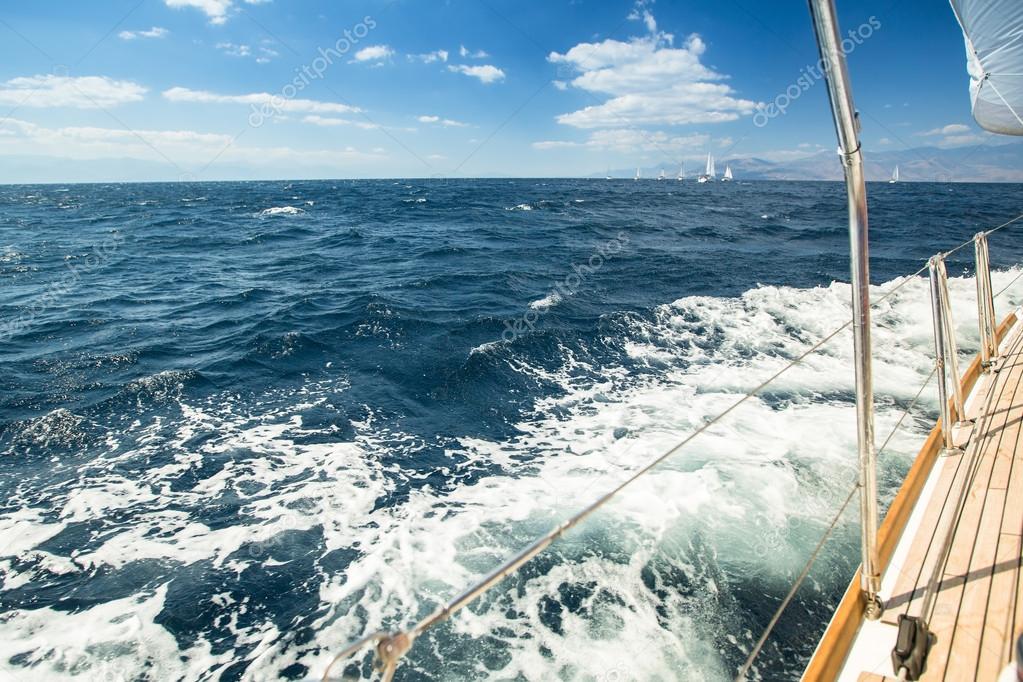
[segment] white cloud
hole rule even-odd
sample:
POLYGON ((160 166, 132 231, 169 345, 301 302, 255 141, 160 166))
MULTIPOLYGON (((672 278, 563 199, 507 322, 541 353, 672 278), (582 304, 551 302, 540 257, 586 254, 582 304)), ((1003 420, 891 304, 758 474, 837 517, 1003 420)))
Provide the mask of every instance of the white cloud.
POLYGON ((100 76, 72 77, 49 75, 39 75, 28 77, 19 77, 0 83, 0 103, 38 108, 61 107, 70 107, 82 109, 111 108, 127 103, 141 101, 147 91, 145 87, 130 81, 119 81, 100 76))
POLYGON ((236 44, 229 42, 221 42, 216 44, 215 48, 222 51, 230 56, 241 57, 246 57, 251 56, 251 50, 250 46, 243 44, 236 44))
POLYGON ((336 127, 349 126, 367 130, 389 130, 405 132, 416 132, 415 128, 385 126, 369 121, 358 121, 344 118, 332 117, 325 117, 317 115, 308 115, 302 118, 302 122, 323 127, 336 127))
MULTIPOLYGON (((67 145, 73 146, 80 151, 91 151, 101 155, 115 146, 147 144, 157 147, 178 147, 194 145, 209 146, 222 146, 231 142, 231 135, 204 133, 184 130, 137 130, 91 127, 74 127, 48 128, 28 122, 15 119, 9 119, 0 124, 0 129, 17 138, 22 138, 58 150, 67 145)), ((37 150, 38 153, 46 150, 37 150)))
POLYGON ((210 92, 179 87, 175 87, 162 92, 163 98, 176 102, 253 105, 259 107, 266 105, 275 111, 309 113, 349 113, 362 111, 358 108, 343 104, 296 98, 288 99, 282 96, 268 93, 256 93, 240 95, 227 95, 210 92))
POLYGON ((148 30, 132 31, 122 31, 117 35, 123 40, 133 40, 137 38, 164 38, 169 32, 167 29, 155 26, 148 30))
POLYGON ((6 119, 0 123, 0 155, 26 155, 75 159, 128 158, 166 163, 168 159, 184 168, 203 167, 215 158, 220 162, 265 165, 286 161, 296 164, 324 163, 334 165, 347 161, 382 159, 379 152, 363 152, 354 148, 305 150, 282 147, 244 147, 230 135, 182 130, 130 130, 110 128, 82 127, 49 128, 18 119, 6 119))
POLYGON ((609 39, 599 43, 580 43, 563 54, 552 52, 547 60, 573 69, 579 74, 570 82, 574 86, 597 95, 611 96, 605 103, 558 116, 559 123, 581 128, 618 127, 624 125, 675 125, 731 121, 753 113, 758 103, 736 97, 731 87, 722 82, 726 77, 700 62, 707 47, 699 35, 692 34, 681 48, 673 47, 673 36, 665 32, 624 41, 609 39))
POLYGON ((562 91, 567 90, 568 85, 566 82, 559 80, 553 80, 552 83, 555 87, 557 89, 562 91))
POLYGON ((250 46, 246 44, 237 44, 229 42, 220 42, 215 45, 216 49, 220 50, 229 56, 247 58, 254 58, 257 63, 269 63, 272 58, 279 56, 279 53, 274 49, 263 46, 259 46, 254 49, 250 46))
POLYGON ((264 47, 259 47, 259 53, 255 61, 258 63, 268 63, 271 59, 279 56, 279 52, 270 48, 264 47))
POLYGON ((505 79, 505 73, 501 69, 491 65, 467 66, 469 65, 453 65, 448 67, 450 71, 464 74, 478 79, 485 84, 489 84, 501 81, 505 79))
POLYGON ((942 127, 933 129, 926 131, 917 133, 918 136, 941 138, 934 141, 933 144, 939 147, 955 147, 983 143, 983 137, 972 132, 969 126, 962 124, 949 124, 942 127))
POLYGON ((632 11, 627 18, 634 21, 642 21, 649 32, 654 35, 657 31, 657 25, 654 17, 647 7, 649 3, 644 0, 639 0, 632 11))
POLYGON ((301 120, 305 123, 325 127, 352 126, 368 130, 380 129, 382 126, 371 122, 359 121, 334 117, 325 117, 317 115, 307 115, 301 120))
POLYGON ((367 62, 374 61, 378 62, 388 59, 393 56, 394 52, 388 45, 372 45, 358 50, 355 54, 352 62, 367 62))
POLYGON ((562 141, 543 141, 533 143, 533 147, 541 150, 563 148, 582 148, 597 151, 613 151, 625 153, 631 153, 636 151, 670 153, 689 152, 701 150, 712 140, 708 134, 697 133, 681 136, 673 136, 662 131, 648 131, 633 129, 605 129, 593 131, 587 140, 582 142, 562 141))
POLYGON ((415 60, 420 61, 427 64, 437 62, 448 62, 449 52, 445 50, 435 50, 437 51, 414 55, 409 55, 408 58, 410 61, 415 60))
POLYGON ((446 127, 468 127, 468 124, 454 120, 431 115, 422 115, 417 118, 418 121, 425 124, 437 124, 446 127))
POLYGON ((487 52, 483 50, 471 51, 463 45, 460 45, 459 54, 462 58, 483 59, 491 56, 487 52))
MULTIPOLYGON (((177 9, 184 8, 194 8, 203 12, 209 19, 211 24, 218 25, 224 24, 227 20, 230 10, 234 4, 234 0, 165 0, 165 3, 168 7, 177 9)), ((259 4, 263 4, 272 0, 244 0, 245 4, 255 5, 259 4)))
POLYGON ((970 128, 966 125, 962 124, 950 124, 942 127, 919 133, 918 134, 922 136, 956 135, 958 135, 970 132, 970 128))

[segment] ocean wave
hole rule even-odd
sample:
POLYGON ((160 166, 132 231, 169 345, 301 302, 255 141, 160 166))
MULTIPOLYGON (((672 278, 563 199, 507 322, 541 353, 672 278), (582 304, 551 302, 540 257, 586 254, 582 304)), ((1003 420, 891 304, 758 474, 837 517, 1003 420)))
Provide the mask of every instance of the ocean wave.
MULTIPOLYGON (((396 204, 406 193, 361 181, 337 192, 300 185, 333 220, 293 222, 286 228, 252 220, 261 206, 283 200, 279 184, 207 185, 209 215, 189 223, 176 219, 199 210, 148 187, 142 197, 167 196, 145 227, 160 239, 125 245, 125 262, 95 273, 83 292, 123 285, 101 304, 72 295, 46 314, 54 320, 14 351, 8 409, 44 415, 30 424, 44 446, 10 440, 31 422, 4 424, 5 505, 0 512, 1 669, 12 677, 199 680, 224 675, 249 679, 318 678, 332 654, 370 630, 392 630, 439 605, 703 425, 849 319, 849 286, 826 283, 848 263, 832 224, 841 223, 841 187, 812 193, 834 198, 834 212, 789 207, 789 198, 747 205, 746 217, 714 218, 705 206, 646 203, 552 180, 542 191, 503 180, 490 197, 431 183, 430 205, 450 211, 443 221, 396 204), (582 263, 618 224, 628 226, 632 253, 610 260, 541 331, 504 344, 505 319, 558 305, 538 286, 582 263), (766 213, 787 216, 821 239, 793 258, 775 238, 759 241, 766 213), (524 194, 552 197, 543 219, 525 230, 503 209, 524 194), (752 286, 766 262, 773 282, 804 282, 804 286, 752 286), (206 236, 212 223, 228 246, 212 248, 206 236), (587 197, 583 221, 573 197, 587 197), (280 237, 271 246, 246 239, 280 237)), ((432 679, 729 679, 763 625, 763 603, 780 601, 856 476, 851 338, 837 337, 731 413, 483 598, 419 639, 398 674, 432 679)), ((916 277, 874 310, 879 443, 933 368, 927 282, 916 277)), ((792 679, 855 569, 859 536, 852 513, 839 526, 797 599, 798 623, 779 622, 778 636, 759 664, 764 679, 792 679)), ((881 456, 880 487, 889 497, 936 415, 937 400, 929 389, 881 456)), ((962 353, 977 349, 973 281, 953 276, 949 286, 962 353)), ((904 272, 936 234, 893 239, 891 232, 878 235, 880 272, 904 272)), ((47 247, 27 228, 16 243, 37 263, 60 270, 64 254, 89 252, 81 240, 47 247)), ((1023 280, 997 301, 1000 315, 1022 300, 1023 280)), ((1018 268, 993 274, 995 292, 1022 272, 1018 268)), ((993 254, 1015 254, 1009 236, 993 254)), ((874 287, 875 297, 903 280, 874 287)))
POLYGON ((262 210, 259 215, 263 217, 280 216, 293 216, 305 213, 305 210, 294 206, 282 206, 278 207, 273 207, 262 210))
POLYGON ((47 448, 68 446, 80 443, 85 440, 85 434, 80 427, 85 420, 83 416, 76 414, 65 408, 58 408, 42 416, 14 426, 12 430, 12 440, 15 444, 47 448))
POLYGON ((529 303, 529 308, 533 310, 545 310, 555 306, 563 300, 562 295, 556 291, 552 291, 545 296, 529 303))
MULTIPOLYGON (((228 576, 276 570, 311 570, 309 585, 288 598, 310 603, 296 627, 325 622, 303 645, 271 637, 278 654, 248 663, 248 674, 271 677, 296 664, 319 672, 330 654, 368 629, 384 628, 403 614, 426 612, 690 432, 849 317, 848 285, 814 288, 760 287, 735 298, 689 297, 659 307, 649 319, 633 319, 604 342, 622 345, 633 362, 660 362, 658 373, 634 377, 608 366, 602 380, 579 382, 568 355, 564 368, 548 374, 563 390, 539 401, 509 442, 463 437, 445 445, 452 457, 443 494, 429 486, 409 488, 391 505, 377 502, 409 476, 370 455, 410 437, 382 431, 373 418, 353 420, 350 440, 298 444, 314 433, 300 415, 329 405, 322 386, 309 386, 274 408, 253 411, 228 394, 201 405, 181 401, 182 417, 169 433, 157 423, 140 425, 140 446, 130 459, 165 453, 162 466, 139 470, 131 478, 100 469, 47 501, 67 508, 79 524, 116 512, 133 518, 77 552, 75 566, 116 570, 148 560, 198 567, 228 576), (236 497, 243 517, 214 527, 203 521, 206 506, 236 497), (294 542, 310 533, 320 548, 311 565, 296 558, 294 542), (474 485, 458 485, 460 470, 475 470, 474 485), (327 569, 335 551, 350 557, 339 567, 327 569)), ((584 677, 615 668, 622 641, 655 652, 629 668, 640 679, 729 669, 748 641, 722 644, 712 632, 744 632, 744 620, 719 606, 737 587, 733 575, 753 569, 781 585, 804 561, 802 533, 814 534, 855 477, 853 410, 848 338, 840 338, 790 372, 774 387, 791 398, 757 397, 668 464, 640 481, 543 561, 544 569, 527 568, 516 583, 498 586, 480 609, 464 612, 447 627, 427 633, 409 655, 408 665, 472 678, 476 657, 447 657, 485 635, 503 652, 501 677, 541 678, 551 659, 584 677), (686 617, 686 613, 714 613, 718 622, 710 630, 686 617)), ((210 624, 181 649, 157 622, 170 597, 165 586, 69 613, 44 610, 51 626, 104 628, 114 607, 139 617, 133 633, 105 630, 109 642, 144 641, 108 659, 128 670, 148 665, 191 680, 212 664, 204 652, 210 641, 235 642, 235 655, 247 660, 240 647, 267 631, 269 615, 226 632, 210 624)), ((928 337, 903 332, 927 321, 927 285, 912 280, 878 312, 878 432, 885 433, 930 367, 928 337)), ((25 642, 41 611, 15 609, 0 627, 3 642, 25 642)), ((894 438, 883 466, 901 466, 923 437, 925 422, 894 438)), ((57 661, 79 655, 84 670, 106 660, 65 641, 43 665, 57 676, 57 661)), ((54 531, 42 516, 0 517, 0 525, 15 523, 35 540, 54 531)), ((966 309, 973 283, 952 278, 953 305, 966 309)), ((180 385, 181 376, 159 375, 139 382, 149 388, 180 385)), ((821 560, 844 579, 852 563, 829 553, 821 560)), ((226 617, 236 606, 210 593, 211 608, 226 617)), ((972 320, 961 319, 959 333, 969 340, 972 320)), ((21 571, 42 570, 26 566, 6 573, 16 583, 21 571)), ((1015 275, 995 273, 996 289, 1015 275)), ((837 535, 853 538, 852 520, 837 535)))

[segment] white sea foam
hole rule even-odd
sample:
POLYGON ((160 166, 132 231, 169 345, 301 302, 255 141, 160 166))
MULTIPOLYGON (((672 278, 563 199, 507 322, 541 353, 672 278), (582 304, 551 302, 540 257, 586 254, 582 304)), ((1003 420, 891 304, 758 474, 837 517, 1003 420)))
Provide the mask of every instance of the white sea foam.
POLYGON ((529 308, 536 310, 545 310, 556 305, 562 301, 562 297, 560 293, 556 291, 552 291, 540 299, 533 301, 529 304, 529 308))
MULTIPOLYGON (((286 667, 300 662, 317 678, 334 652, 366 632, 408 623, 456 593, 572 512, 684 437, 849 318, 849 286, 810 288, 760 287, 735 298, 688 297, 660 307, 646 318, 625 318, 611 343, 620 343, 632 362, 655 370, 639 374, 620 366, 588 368, 566 349, 560 371, 518 363, 517 369, 560 384, 563 390, 539 402, 509 443, 466 437, 450 443, 451 472, 476 470, 472 484, 413 487, 395 503, 379 505, 402 475, 377 454, 403 435, 384 433, 371 417, 355 423, 352 441, 308 444, 301 412, 324 402, 337 387, 312 384, 292 397, 290 407, 258 409, 227 394, 205 405, 181 404, 180 420, 134 424, 139 446, 96 462, 69 486, 51 490, 37 505, 0 515, 0 570, 5 591, 51 573, 116 569, 145 558, 185 567, 202 561, 235 573, 276 562, 250 549, 289 531, 322 528, 323 551, 358 548, 343 574, 318 570, 320 609, 312 625, 313 636, 297 644, 266 615, 245 626, 229 621, 236 650, 200 636, 184 649, 158 621, 166 600, 166 583, 117 600, 73 610, 11 608, 0 624, 0 672, 43 679, 94 677, 98 674, 196 680, 210 678, 237 660, 250 661, 246 679, 277 679, 286 667), (36 549, 72 522, 108 520, 113 510, 139 513, 134 522, 114 524, 70 561, 36 549), (227 494, 236 497, 249 524, 212 528, 196 518, 206 502, 227 494), (223 465, 184 490, 170 483, 212 461, 223 465), (129 475, 121 465, 140 461, 162 462, 129 475)), ((747 651, 753 633, 735 630, 728 611, 729 575, 748 573, 785 585, 806 558, 806 536, 814 537, 852 483, 856 463, 850 338, 843 333, 759 397, 749 401, 554 547, 544 570, 532 567, 415 644, 409 664, 453 680, 466 677, 513 679, 729 679, 724 647, 747 651), (483 668, 480 638, 506 651, 497 667, 483 668), (563 597, 564 590, 580 590, 576 608, 563 597), (558 629, 551 627, 551 601, 558 602, 558 629)), ((932 366, 926 281, 916 278, 874 311, 878 440, 887 433, 932 366)), ((950 280, 958 335, 965 354, 977 347, 972 280, 950 280)), ((920 418, 894 439, 882 459, 885 467, 904 467, 930 425, 920 418)), ((1023 299, 1023 282, 998 301, 999 316, 1023 299)), ((214 602, 238 614, 249 607, 224 593, 214 602)), ((1020 272, 1016 270, 993 275, 996 292, 1020 272)), ((933 410, 937 400, 925 391, 924 407, 933 410)))
POLYGON ((533 211, 533 206, 529 204, 522 203, 517 205, 513 207, 509 207, 504 210, 508 211, 533 211))
POLYGON ((265 209, 260 212, 260 216, 291 216, 305 213, 304 209, 292 206, 283 206, 281 207, 273 207, 265 209))

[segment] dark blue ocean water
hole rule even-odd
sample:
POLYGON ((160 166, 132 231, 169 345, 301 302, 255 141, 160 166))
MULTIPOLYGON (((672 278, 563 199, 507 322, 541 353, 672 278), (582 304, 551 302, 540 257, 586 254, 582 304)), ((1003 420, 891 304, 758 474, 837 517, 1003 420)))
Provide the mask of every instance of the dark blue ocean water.
MULTIPOLYGON (((728 184, 575 180, 464 180, 4 186, 0 193, 0 667, 16 679, 233 679, 318 678, 331 654, 368 630, 410 623, 720 409, 758 378, 848 319, 844 187, 835 183, 740 182, 728 184)), ((397 679, 729 679, 841 499, 852 468, 848 350, 844 339, 672 464, 661 476, 572 535, 465 614, 418 642, 397 679)), ((880 286, 921 267, 928 256, 1020 214, 1020 185, 910 184, 870 186, 872 278, 880 286)), ((878 311, 879 361, 879 434, 929 371, 926 285, 920 279, 878 311)), ((797 676, 856 564, 856 520, 851 515, 758 668, 767 680, 797 676)), ((1019 231, 1009 227, 990 238, 996 291, 1012 280, 1023 254, 1019 231)), ((928 403, 885 465, 884 487, 890 496, 931 415, 928 403)), ((970 281, 952 282, 963 317, 964 350, 971 348, 970 281)), ((948 267, 953 276, 968 270, 973 254, 965 248, 948 267)))

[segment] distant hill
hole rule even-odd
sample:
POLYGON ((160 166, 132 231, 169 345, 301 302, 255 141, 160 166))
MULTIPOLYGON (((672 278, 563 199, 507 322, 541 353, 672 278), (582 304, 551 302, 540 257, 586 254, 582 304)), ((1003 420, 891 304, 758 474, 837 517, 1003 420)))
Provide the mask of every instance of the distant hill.
MULTIPOLYGON (((864 151, 866 178, 871 181, 884 181, 889 179, 895 165, 899 165, 901 181, 950 182, 1023 182, 1023 143, 1010 143, 997 145, 976 145, 952 148, 920 147, 897 151, 864 151)), ((730 165, 737 180, 842 180, 841 166, 836 152, 820 152, 801 158, 780 163, 754 157, 724 157, 715 159, 719 177, 726 164, 730 165)), ((640 169, 644 178, 655 178, 662 168, 672 178, 677 171, 677 160, 640 169)), ((687 176, 694 179, 703 166, 687 159, 687 176)), ((636 169, 622 169, 611 172, 613 177, 633 177, 636 169)), ((603 172, 590 177, 604 177, 603 172)))

